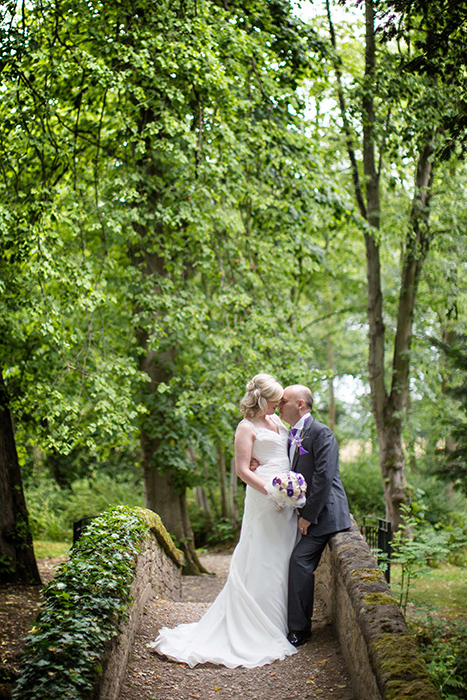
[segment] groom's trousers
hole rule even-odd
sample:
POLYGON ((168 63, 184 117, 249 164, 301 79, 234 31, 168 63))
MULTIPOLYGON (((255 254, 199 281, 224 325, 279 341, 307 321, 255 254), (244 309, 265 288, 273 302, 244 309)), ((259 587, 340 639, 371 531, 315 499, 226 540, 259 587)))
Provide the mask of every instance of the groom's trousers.
POLYGON ((288 631, 307 632, 311 630, 311 621, 313 612, 314 592, 314 573, 319 563, 321 556, 332 533, 316 535, 311 532, 303 536, 294 549, 291 556, 289 568, 288 613, 288 631))

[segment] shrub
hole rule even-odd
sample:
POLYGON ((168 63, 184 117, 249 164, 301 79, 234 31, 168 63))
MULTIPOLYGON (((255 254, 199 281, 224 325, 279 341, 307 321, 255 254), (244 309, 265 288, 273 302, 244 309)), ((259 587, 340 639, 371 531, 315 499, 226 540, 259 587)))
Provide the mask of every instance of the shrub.
POLYGON ((63 516, 63 511, 66 501, 66 494, 56 483, 53 479, 48 477, 39 479, 35 484, 26 485, 25 491, 29 518, 33 539, 46 539, 52 541, 68 541, 71 536, 71 523, 67 522, 63 516))
POLYGON ((417 637, 418 644, 426 663, 431 676, 446 700, 464 700, 467 696, 467 623, 463 620, 454 620, 440 619, 429 615, 416 618, 411 625, 417 637))
POLYGON ((361 516, 374 514, 379 517, 384 517, 385 509, 381 474, 378 459, 374 456, 368 456, 362 453, 358 460, 350 462, 342 462, 340 469, 343 483, 348 499, 351 512, 357 518, 361 516))
MULTIPOLYGON (((188 497, 187 502, 190 519, 195 541, 196 548, 212 547, 229 548, 237 542, 240 528, 241 518, 240 514, 238 521, 226 517, 219 516, 220 506, 220 496, 219 501, 215 506, 219 513, 214 517, 206 510, 200 508, 196 502, 194 497, 188 497)), ((237 508, 240 513, 243 511, 244 492, 241 488, 239 500, 241 499, 240 504, 237 504, 237 508)))
POLYGON ((467 509, 467 500, 464 495, 454 490, 451 485, 447 485, 435 476, 431 474, 427 474, 410 468, 407 476, 413 495, 413 499, 423 511, 425 520, 434 525, 462 526, 465 522, 465 513, 467 509))
POLYGON ((86 516, 97 515, 111 507, 122 504, 129 506, 143 506, 142 486, 126 479, 118 480, 104 473, 91 478, 80 479, 72 482, 71 488, 60 488, 52 478, 43 475, 36 481, 27 483, 25 489, 28 511, 34 539, 43 539, 51 541, 67 541, 71 540, 73 522, 86 516))
POLYGON ((238 538, 238 528, 233 521, 227 518, 220 518, 213 526, 207 537, 207 544, 210 546, 220 545, 225 546, 234 544, 238 538))

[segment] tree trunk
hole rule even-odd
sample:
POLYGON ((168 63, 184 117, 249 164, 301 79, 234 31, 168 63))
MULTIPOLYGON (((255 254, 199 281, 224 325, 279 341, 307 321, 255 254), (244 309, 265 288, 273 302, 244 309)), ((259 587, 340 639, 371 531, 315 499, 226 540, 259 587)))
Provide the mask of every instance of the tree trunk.
POLYGON ((328 368, 330 372, 330 377, 328 381, 329 389, 329 428, 334 432, 336 421, 335 399, 334 384, 334 372, 335 368, 334 361, 333 339, 330 333, 327 340, 327 348, 328 368))
POLYGON ((13 427, 3 375, 0 368, 0 583, 18 583, 30 585, 40 585, 41 581, 34 554, 32 540, 15 442, 13 427))
POLYGON ((235 460, 233 459, 231 460, 230 483, 230 506, 232 515, 232 519, 236 527, 238 527, 239 523, 238 521, 239 517, 236 498, 238 489, 238 480, 237 475, 235 469, 235 460))
POLYGON ((232 515, 230 509, 230 504, 228 490, 228 486, 226 470, 225 456, 221 444, 217 443, 217 461, 219 484, 221 499, 221 517, 230 519, 232 515))
MULTIPOLYGON (((186 502, 186 484, 176 468, 171 468, 161 449, 165 446, 166 434, 174 420, 175 406, 168 394, 163 403, 157 389, 162 382, 168 383, 172 376, 176 352, 176 348, 170 345, 163 351, 156 353, 150 349, 149 336, 143 325, 136 325, 136 338, 141 351, 138 368, 149 376, 150 381, 145 385, 143 401, 148 410, 140 429, 140 435, 146 507, 158 513, 168 531, 173 534, 185 555, 184 574, 195 575, 206 572, 197 555, 186 502)), ((154 295, 157 295, 157 281, 165 275, 164 260, 158 255, 145 250, 151 243, 151 237, 144 227, 134 224, 135 231, 140 235, 141 247, 129 251, 130 260, 134 266, 148 280, 153 280, 154 295)), ((137 307, 136 313, 144 318, 147 315, 143 309, 137 307)), ((173 444, 173 450, 183 449, 173 444)))
MULTIPOLYGON (((372 408, 380 450, 380 462, 387 516, 395 531, 401 523, 401 505, 408 497, 402 436, 402 416, 407 402, 410 360, 410 350, 416 298, 421 270, 428 251, 430 239, 428 225, 430 195, 433 177, 433 165, 431 159, 433 148, 430 137, 420 152, 415 181, 415 191, 406 243, 401 276, 398 313, 390 392, 385 386, 385 329, 383 321, 383 304, 379 236, 381 214, 380 207, 380 172, 376 165, 374 136, 375 114, 373 91, 375 83, 376 54, 374 17, 374 0, 367 0, 365 4, 365 69, 362 107, 364 188, 360 181, 350 124, 347 115, 341 73, 337 72, 339 98, 356 199, 361 214, 373 229, 365 233, 369 335, 369 376, 372 408)), ((335 37, 328 2, 328 13, 332 44, 336 48, 335 37)))
MULTIPOLYGON (((408 496, 402 440, 402 423, 400 415, 395 409, 395 398, 392 392, 388 397, 385 382, 385 329, 383 319, 383 300, 381 276, 380 246, 378 240, 381 216, 380 203, 380 174, 376 167, 374 133, 375 117, 373 92, 375 81, 376 53, 373 0, 368 0, 365 4, 365 25, 366 29, 365 52, 365 87, 362 102, 363 134, 363 166, 365 178, 367 220, 375 233, 365 233, 367 273, 369 337, 369 377, 371 392, 372 409, 380 447, 380 465, 386 509, 386 516, 395 531, 401 525, 401 506, 408 496)), ((394 358, 398 353, 397 344, 394 349, 394 358)))
MULTIPOLYGON (((206 569, 201 565, 196 552, 193 533, 186 502, 186 486, 175 470, 168 468, 158 454, 164 442, 164 437, 160 435, 160 426, 170 426, 170 417, 165 406, 165 412, 158 410, 157 389, 160 382, 168 380, 167 369, 170 364, 172 353, 168 352, 163 356, 152 353, 148 348, 147 339, 144 333, 139 333, 140 346, 145 349, 140 359, 140 368, 148 374, 151 380, 147 389, 149 393, 144 403, 151 408, 141 428, 140 434, 146 507, 158 513, 168 531, 173 534, 185 555, 184 573, 191 575, 206 573, 206 569)), ((173 449, 178 449, 174 444, 173 449)))
POLYGON ((196 503, 199 509, 205 512, 209 520, 212 520, 212 513, 210 504, 205 491, 204 487, 199 485, 194 487, 193 491, 194 493, 196 503))

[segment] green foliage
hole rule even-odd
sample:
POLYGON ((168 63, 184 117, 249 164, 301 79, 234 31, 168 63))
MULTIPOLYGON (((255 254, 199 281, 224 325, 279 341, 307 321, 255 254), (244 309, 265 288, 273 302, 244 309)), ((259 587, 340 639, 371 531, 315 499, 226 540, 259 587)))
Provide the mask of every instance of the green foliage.
POLYGON ((438 618, 430 614, 424 614, 418 613, 411 622, 411 626, 417 637, 417 642, 428 667, 429 673, 440 690, 445 700, 464 700, 467 695, 467 623, 461 619, 454 619, 438 618))
POLYGON ((448 362, 449 377, 445 391, 457 402, 458 412, 445 417, 445 422, 449 424, 450 436, 451 440, 447 442, 444 454, 444 458, 438 468, 438 474, 452 483, 467 496, 467 440, 466 436, 467 416, 467 376, 465 371, 467 367, 467 334, 450 332, 450 342, 440 344, 448 362))
POLYGON ((437 562, 446 560, 453 549, 465 547, 467 539, 467 533, 460 528, 438 529, 428 525, 424 522, 422 513, 415 514, 416 504, 414 511, 411 506, 404 505, 403 510, 404 518, 402 526, 395 532, 391 545, 391 557, 393 561, 401 565, 401 575, 399 605, 402 609, 406 613, 413 580, 419 577, 428 566, 435 566, 437 562))
MULTIPOLYGON (((0 364, 4 369, 36 535, 60 539, 69 535, 70 521, 118 502, 135 503, 131 479, 117 486, 94 472, 113 474, 112 463, 125 468, 122 452, 133 452, 133 462, 140 462, 135 445, 139 431, 153 451, 148 466, 168 471, 177 490, 195 484, 209 472, 216 489, 216 450, 219 444, 229 462, 239 403, 246 380, 258 371, 271 371, 282 383, 301 382, 312 385, 325 422, 333 382, 348 374, 366 385, 367 340, 363 224, 351 197, 345 145, 331 97, 335 85, 328 44, 319 21, 308 27, 293 14, 290 2, 188 0, 184 3, 65 0, 58 5, 50 3, 7 4, 0 34, 3 86, 0 115, 0 364), (68 492, 36 479, 38 460, 68 492)), ((442 89, 433 90, 428 79, 399 70, 406 47, 378 46, 374 136, 381 153, 384 320, 389 342, 396 324, 400 256, 408 220, 414 154, 422 132, 439 123, 440 104, 450 105, 442 89)), ((440 379, 436 352, 420 348, 443 315, 462 315, 465 221, 465 169, 448 164, 432 202, 434 241, 416 328, 412 410, 406 443, 414 456, 420 438, 434 456, 441 431, 440 379)), ((352 510, 357 515, 383 512, 381 478, 375 462, 365 459, 341 467, 352 510)), ((346 45, 342 63, 352 126, 356 125, 365 87, 361 78, 362 46, 357 34, 344 24, 338 31, 346 45)), ((372 429, 369 402, 363 396, 359 416, 337 404, 337 437, 368 437, 372 429)), ((430 506, 426 518, 448 522, 454 510, 435 490, 417 482, 430 506)), ((229 537, 227 524, 213 538, 229 537)))
POLYGON ((119 507, 94 520, 80 539, 71 556, 44 592, 45 602, 31 634, 27 638, 25 648, 25 661, 16 687, 11 698, 15 700, 58 700, 89 697, 99 675, 102 671, 99 665, 106 645, 117 633, 121 622, 125 617, 140 543, 148 532, 148 526, 140 512, 124 507, 119 507))
MULTIPOLYGON (((218 497, 214 504, 210 503, 211 507, 215 507, 215 516, 198 506, 194 498, 190 498, 187 502, 191 526, 192 526, 196 548, 203 548, 207 547, 216 548, 230 547, 235 544, 238 538, 240 520, 235 522, 232 518, 224 517, 220 516, 220 505, 218 497)), ((239 509, 241 512, 243 504, 241 502, 239 509)), ((243 489, 241 492, 243 497, 243 489)))
POLYGON ((381 14, 380 21, 385 27, 385 34, 390 39, 396 37, 399 42, 403 41, 410 42, 411 52, 403 68, 407 73, 436 76, 438 84, 449 84, 452 97, 445 107, 445 115, 443 127, 451 137, 445 143, 444 152, 447 157, 454 151, 465 153, 465 132, 467 127, 466 112, 466 97, 464 76, 466 63, 465 52, 465 21, 467 10, 465 0, 385 0, 377 5, 381 14))
MULTIPOLYGON (((450 617, 465 617, 467 613, 466 580, 465 575, 465 565, 456 565, 446 562, 440 562, 435 567, 431 567, 425 570, 420 577, 413 582, 411 596, 411 601, 416 609, 425 607, 431 610, 437 610, 440 615, 450 617)), ((391 586, 398 595, 399 590, 398 586, 400 574, 400 567, 395 565, 392 569, 391 586)), ((410 616, 413 608, 411 607, 409 613, 410 616)))
POLYGON ((221 518, 213 524, 213 527, 207 536, 206 540, 207 546, 216 546, 220 545, 222 546, 235 544, 238 537, 238 529, 235 524, 229 518, 221 518))
POLYGON ((340 467, 342 479, 349 502, 350 509, 355 518, 361 517, 367 515, 374 515, 378 517, 384 517, 385 509, 380 469, 378 459, 371 455, 367 456, 362 452, 355 461, 343 462, 340 467))
POLYGON ((410 469, 408 473, 408 479, 411 490, 418 509, 422 511, 424 519, 433 526, 449 528, 455 526, 462 527, 465 523, 465 516, 467 500, 463 494, 455 490, 451 484, 433 474, 426 473, 426 469, 419 468, 415 471, 410 469))
POLYGON ((295 366, 298 375, 309 377, 309 349, 289 336, 292 299, 283 289, 294 286, 294 297, 323 263, 321 245, 313 240, 318 212, 333 199, 333 208, 341 209, 339 198, 325 178, 303 129, 303 99, 297 89, 305 77, 322 72, 323 41, 292 14, 289 2, 260 3, 250 0, 231 6, 205 0, 178 5, 168 2, 87 2, 68 0, 59 7, 35 2, 23 8, 22 22, 16 22, 14 2, 5 9, 12 29, 5 22, 5 91, 2 103, 2 154, 6 163, 0 190, 7 244, 2 250, 5 277, 15 281, 15 293, 3 298, 1 361, 6 363, 19 443, 38 445, 52 458, 82 451, 101 454, 140 429, 155 448, 150 463, 170 472, 178 488, 193 482, 192 465, 183 448, 214 424, 219 428, 216 438, 227 448, 238 413, 236 407, 247 377, 260 369, 295 366), (151 383, 142 381, 142 367, 154 376, 151 383), (21 110, 17 110, 18 88, 21 93, 21 110))
POLYGON ((25 492, 32 532, 35 539, 45 539, 58 542, 71 540, 73 522, 84 517, 97 515, 111 507, 119 505, 132 506, 143 506, 142 486, 140 482, 123 478, 118 479, 104 473, 96 475, 93 479, 82 479, 73 481, 70 488, 60 488, 52 478, 43 475, 26 484, 25 492))

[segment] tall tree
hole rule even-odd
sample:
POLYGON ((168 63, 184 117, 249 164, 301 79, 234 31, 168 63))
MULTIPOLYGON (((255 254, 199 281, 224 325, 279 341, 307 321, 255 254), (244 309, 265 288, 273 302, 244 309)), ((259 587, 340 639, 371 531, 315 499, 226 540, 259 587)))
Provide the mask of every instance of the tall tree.
POLYGON ((401 62, 407 60, 401 44, 395 52, 392 47, 382 47, 377 38, 374 0, 367 0, 364 4, 364 54, 363 71, 356 92, 360 99, 358 104, 354 99, 350 110, 331 12, 331 4, 327 0, 327 8, 331 40, 336 56, 334 65, 339 103, 355 198, 361 217, 365 221, 364 236, 366 251, 369 339, 369 376, 373 412, 380 449, 380 460, 387 515, 396 528, 401 522, 401 504, 408 498, 402 439, 403 420, 408 394, 412 336, 417 294, 421 274, 432 240, 429 218, 437 151, 442 130, 443 109, 440 97, 442 90, 430 77, 405 80, 400 71, 401 62), (388 366, 386 359, 388 340, 384 317, 388 315, 388 306, 384 304, 382 269, 382 245, 390 230, 391 214, 382 205, 382 179, 386 160, 399 156, 394 145, 397 133, 407 139, 406 155, 413 163, 413 195, 399 234, 401 249, 398 301, 392 345, 392 366, 388 366), (357 114, 360 118, 358 127, 354 128, 357 114), (425 118, 430 104, 430 119, 425 118))
MULTIPOLYGON (((295 252, 305 246, 292 237, 299 227, 297 213, 310 199, 304 179, 317 176, 303 157, 300 168, 293 161, 304 145, 299 118, 293 115, 302 108, 295 89, 311 64, 307 50, 321 46, 311 31, 293 17, 288 2, 257 3, 250 0, 227 7, 215 2, 109 3, 72 1, 23 6, 16 15, 11 4, 8 100, 22 105, 19 111, 12 105, 9 115, 27 143, 25 152, 39 173, 37 188, 19 178, 18 206, 34 212, 43 229, 82 247, 82 259, 72 257, 80 272, 93 268, 96 250, 102 256, 99 281, 74 275, 80 289, 88 290, 86 310, 98 309, 106 322, 120 301, 124 312, 113 353, 124 345, 124 324, 131 304, 137 348, 130 347, 147 379, 140 396, 145 411, 140 427, 147 505, 158 511, 185 550, 190 571, 199 571, 185 503, 186 486, 193 482, 192 465, 185 448, 192 438, 192 428, 178 405, 177 395, 194 359, 187 347, 202 349, 224 328, 224 320, 238 325, 248 349, 270 321, 272 305, 281 300, 277 271, 289 268, 295 252), (209 306, 214 296, 218 300, 213 314, 209 306)), ((18 180, 19 148, 5 177, 6 188, 18 180)), ((61 318, 55 304, 49 304, 44 328, 61 318)), ((271 326, 257 348, 270 350, 275 331, 271 326)), ((288 315, 279 305, 275 315, 279 324, 285 323, 288 315)), ((46 268, 56 275, 52 246, 46 268)), ((55 329, 54 340, 63 339, 67 348, 71 338, 55 329)), ((86 361, 84 371, 91 356, 87 349, 77 355, 86 361)), ((63 415, 66 428, 72 428, 73 419, 63 415)), ((315 251, 304 250, 304 259, 315 257, 315 251)), ((127 365, 120 376, 132 379, 127 365)), ((62 446, 72 436, 63 430, 62 446)), ((45 287, 36 268, 39 289, 45 287)), ((243 363, 237 344, 236 362, 243 363)), ((61 296, 57 276, 55 294, 61 296)), ((78 390, 73 408, 80 404, 78 390)))

